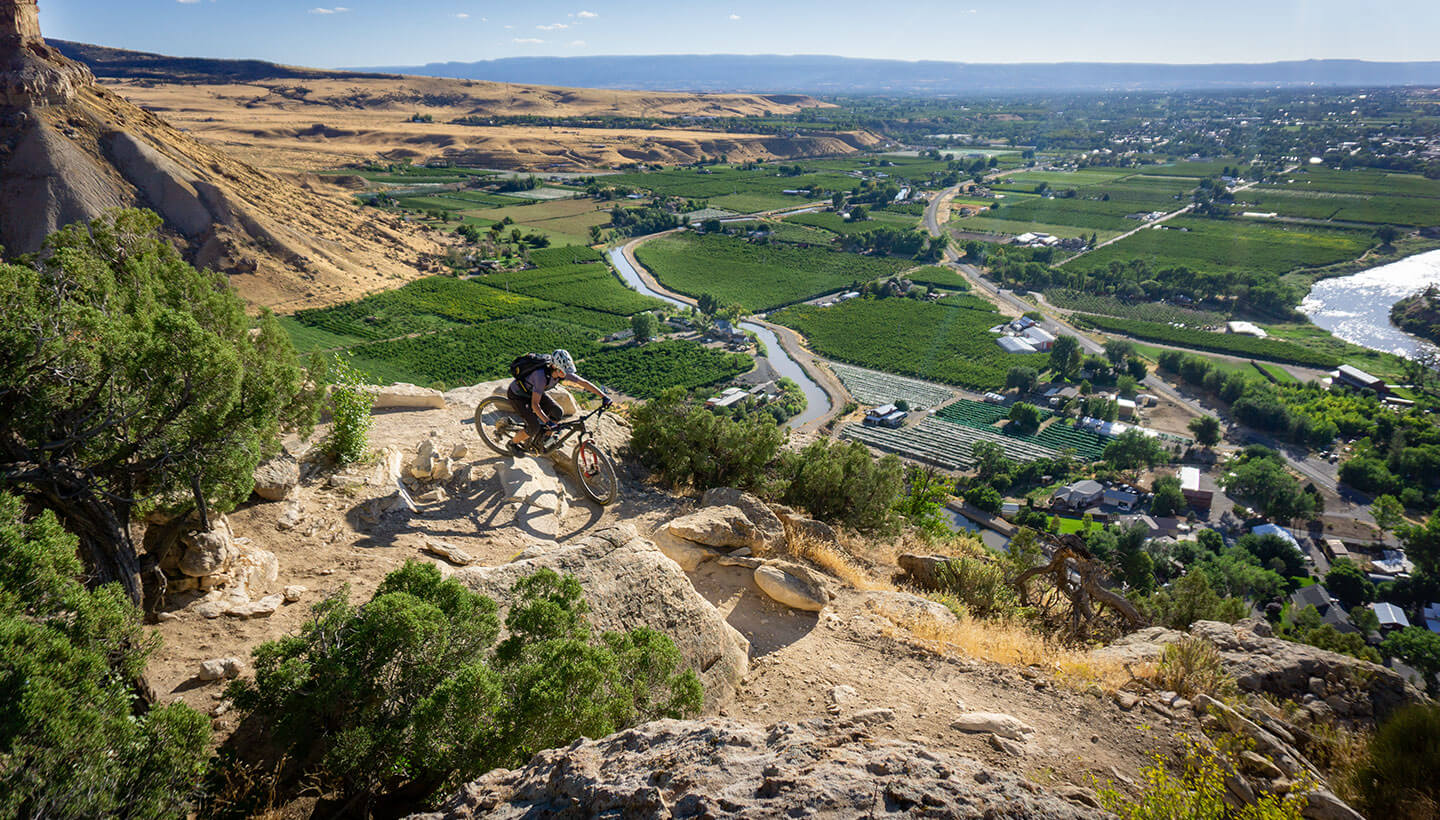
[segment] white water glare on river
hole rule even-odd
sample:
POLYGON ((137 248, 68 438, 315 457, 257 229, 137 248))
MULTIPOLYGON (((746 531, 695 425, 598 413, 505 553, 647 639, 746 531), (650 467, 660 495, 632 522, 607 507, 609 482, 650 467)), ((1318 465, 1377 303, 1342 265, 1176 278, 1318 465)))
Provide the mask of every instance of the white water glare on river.
POLYGON ((1390 309, 1394 303, 1432 284, 1440 284, 1440 249, 1347 276, 1326 279, 1315 283, 1298 308, 1316 325, 1349 342, 1373 349, 1413 358, 1420 352, 1433 349, 1432 345, 1396 328, 1389 320, 1390 309))

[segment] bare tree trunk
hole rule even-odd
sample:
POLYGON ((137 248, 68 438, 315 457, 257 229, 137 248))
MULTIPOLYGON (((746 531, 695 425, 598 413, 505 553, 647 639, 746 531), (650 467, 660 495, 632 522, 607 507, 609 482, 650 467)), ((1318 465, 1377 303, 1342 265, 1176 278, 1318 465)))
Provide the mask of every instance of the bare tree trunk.
POLYGON ((141 567, 128 526, 116 510, 86 490, 67 498, 53 491, 46 493, 47 506, 56 511, 65 527, 78 537, 80 555, 92 577, 94 586, 118 582, 135 605, 140 605, 142 594, 140 575, 141 567))

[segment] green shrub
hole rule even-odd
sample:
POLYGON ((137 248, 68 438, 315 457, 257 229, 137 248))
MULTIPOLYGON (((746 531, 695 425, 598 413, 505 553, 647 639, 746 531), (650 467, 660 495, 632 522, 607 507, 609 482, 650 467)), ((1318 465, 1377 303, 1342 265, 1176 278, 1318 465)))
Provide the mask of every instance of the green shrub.
POLYGON ((1372 817, 1433 817, 1440 813, 1440 780, 1435 775, 1440 769, 1440 705, 1427 703, 1412 705, 1396 711, 1379 729, 1370 744, 1367 761, 1362 765, 1357 777, 1365 814, 1372 817))
POLYGON ((494 767, 519 765, 537 752, 584 736, 599 737, 644 720, 692 715, 702 702, 700 685, 668 637, 646 629, 592 636, 579 582, 544 569, 514 584, 515 602, 504 623, 508 637, 497 645, 499 626, 495 602, 441 576, 436 566, 411 561, 385 579, 368 605, 352 606, 347 589, 315 606, 313 619, 297 634, 255 649, 255 681, 237 681, 228 691, 238 707, 262 728, 279 750, 346 796, 371 798, 382 795, 437 796, 494 767))
POLYGON ((26 523, 18 499, 0 494, 0 817, 186 817, 190 797, 204 772, 210 720, 181 704, 137 711, 133 686, 155 644, 141 628, 137 611, 117 584, 87 591, 77 579, 82 571, 76 556, 76 539, 63 531, 49 511, 26 523))
POLYGON ((368 436, 373 422, 372 415, 373 397, 361 389, 361 377, 349 363, 337 357, 329 359, 327 374, 333 387, 330 395, 332 408, 332 427, 323 444, 324 451, 334 459, 337 464, 345 465, 361 460, 368 452, 368 436))
POLYGON ((1211 753, 1191 742, 1181 773, 1177 776, 1167 770, 1164 760, 1157 755, 1153 764, 1141 770, 1136 795, 1129 795, 1112 788, 1099 788, 1098 795, 1102 806, 1125 820, 1286 820, 1300 820, 1307 801, 1301 788, 1284 796, 1261 793, 1254 803, 1233 810, 1226 803, 1225 765, 1211 753))
POLYGON ((673 388, 632 411, 631 449, 644 464, 653 469, 672 487, 692 486, 698 489, 727 486, 756 489, 764 480, 764 469, 774 458, 788 434, 768 416, 750 415, 738 420, 714 413, 685 397, 683 389, 673 388))
POLYGON ((876 530, 888 528, 893 523, 892 512, 903 490, 903 465, 893 453, 876 459, 863 444, 853 441, 832 443, 821 438, 797 452, 787 451, 781 455, 778 471, 785 487, 782 499, 784 503, 805 509, 815 518, 842 523, 859 530, 876 530))
POLYGON ((961 606, 967 614, 977 618, 991 618, 1012 615, 1018 611, 1020 604, 1016 591, 1009 585, 1004 568, 993 562, 967 557, 958 557, 945 562, 937 572, 937 580, 940 585, 940 592, 961 606))
POLYGON ((1245 617, 1248 613, 1249 607, 1242 599, 1230 597, 1221 597, 1213 588, 1205 571, 1199 568, 1194 568, 1172 584, 1170 588, 1157 592, 1144 602, 1142 608, 1156 624, 1179 630, 1186 630, 1197 620, 1213 620, 1233 623, 1245 617))

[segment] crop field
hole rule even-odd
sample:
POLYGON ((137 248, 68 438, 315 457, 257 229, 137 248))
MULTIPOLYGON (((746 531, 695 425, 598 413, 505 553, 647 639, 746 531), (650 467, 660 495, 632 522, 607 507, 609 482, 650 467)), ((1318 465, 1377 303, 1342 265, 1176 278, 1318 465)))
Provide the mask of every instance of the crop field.
POLYGON ((1047 302, 1062 309, 1143 321, 1183 325, 1187 327, 1200 328, 1219 326, 1230 319, 1224 314, 1210 311, 1196 310, 1155 302, 1128 303, 1111 296, 1089 294, 1067 289, 1050 289, 1044 293, 1047 302))
POLYGON ((569 264, 576 264, 603 261, 604 257, 599 251, 587 246, 563 246, 533 250, 529 254, 530 261, 539 268, 554 267, 569 264))
POLYGON ((835 212, 805 213, 787 217, 785 221, 824 229, 840 235, 858 234, 882 228, 907 229, 918 229, 920 220, 911 215, 893 213, 881 210, 871 212, 868 219, 856 222, 846 220, 835 212))
POLYGON ((897 273, 909 265, 905 261, 863 256, 822 248, 804 249, 786 245, 757 245, 732 237, 683 233, 661 237, 638 247, 636 257, 663 285, 693 297, 710 292, 725 303, 738 303, 749 311, 768 310, 897 273))
POLYGON ((303 353, 346 348, 367 341, 359 337, 329 332, 321 328, 308 326, 289 316, 278 316, 278 322, 286 332, 297 351, 303 353))
POLYGON ((943 420, 930 416, 911 426, 894 429, 851 424, 843 428, 842 435, 884 451, 951 470, 964 470, 973 466, 972 448, 977 441, 986 441, 1000 445, 1008 459, 1025 462, 1058 456, 1058 451, 1030 441, 943 420))
POLYGON ((833 233, 817 228, 796 224, 786 220, 777 220, 772 221, 737 224, 749 224, 757 228, 762 228, 770 232, 772 240, 794 244, 819 245, 824 246, 833 244, 837 238, 833 233))
POLYGON ((665 340, 644 345, 605 349, 585 358, 582 363, 584 374, 593 382, 617 389, 628 395, 645 399, 654 398, 670 387, 681 387, 688 390, 728 381, 754 368, 754 359, 744 354, 724 352, 686 340, 665 340))
POLYGON ((711 205, 744 212, 752 210, 727 204, 723 197, 744 194, 778 197, 780 204, 769 207, 781 207, 785 204, 799 204, 810 200, 807 196, 782 194, 785 189, 808 189, 814 186, 830 191, 849 190, 856 183, 855 179, 844 174, 831 172, 807 173, 796 176, 781 176, 775 166, 761 166, 752 170, 743 170, 734 166, 715 165, 700 169, 678 168, 642 173, 624 173, 603 177, 606 185, 644 189, 663 196, 675 196, 711 200, 711 205))
MULTIPOLYGON (((1104 230, 1084 228, 1075 226, 1033 222, 1018 222, 989 216, 996 211, 986 211, 983 216, 957 218, 948 223, 949 228, 961 231, 1012 236, 1027 232, 1042 232, 1065 238, 1089 238, 1093 232, 1098 235, 1098 241, 1104 241, 1124 233, 1120 230, 1104 230)), ((1130 227, 1134 227, 1135 223, 1131 223, 1130 227)))
MULTIPOLYGON (((962 399, 937 411, 936 417, 950 423, 998 433, 1008 439, 1024 441, 1057 451, 1063 448, 1069 448, 1075 451, 1077 457, 1093 461, 1101 457, 1106 441, 1102 436, 1086 430, 1078 429, 1065 420, 1054 422, 1033 435, 1015 435, 1008 432, 1003 422, 1008 412, 1007 407, 962 399)), ((1042 419, 1048 419, 1053 415, 1047 411, 1041 410, 1042 419)))
POLYGON ((1108 183, 1133 174, 1129 169, 1083 169, 1075 171, 1029 171, 1007 177, 1015 186, 1034 186, 1043 182, 1055 188, 1083 187, 1108 183))
POLYGON ((467 168, 432 168, 414 166, 398 171, 372 171, 348 169, 340 169, 319 172, 326 176, 357 176, 372 182, 392 184, 445 183, 463 182, 473 178, 495 176, 495 171, 467 168))
POLYGON ((1394 224, 1406 226, 1424 227, 1440 224, 1440 196, 1368 194, 1317 190, 1308 187, 1299 189, 1294 185, 1265 185, 1240 193, 1244 204, 1237 204, 1235 211, 1273 212, 1286 216, 1315 219, 1394 224))
POLYGON ((1002 389, 1009 367, 1025 364, 1042 370, 1049 358, 1044 354, 1007 354, 997 345, 988 329, 1002 319, 997 312, 900 298, 856 298, 825 309, 801 304, 772 315, 771 320, 790 327, 806 336, 812 349, 828 358, 868 368, 980 390, 1002 389))
POLYGON ((483 211, 483 218, 493 221, 501 221, 508 215, 523 232, 535 231, 544 234, 557 244, 586 245, 589 241, 588 231, 591 226, 603 226, 609 224, 610 218, 608 211, 599 209, 595 201, 588 199, 561 199, 528 205, 500 208, 483 211))
POLYGON ((1143 230, 1123 240, 1080 257, 1071 264, 1072 269, 1106 268, 1111 261, 1125 262, 1132 259, 1144 259, 1156 270, 1183 266, 1199 272, 1225 273, 1237 270, 1277 276, 1297 268, 1322 266, 1356 258, 1372 243, 1369 232, 1360 231, 1180 217, 1154 229, 1143 230))
POLYGON ((1007 183, 994 186, 995 193, 1004 195, 999 209, 985 212, 982 217, 1036 225, 1061 225, 1120 233, 1138 227, 1141 222, 1125 218, 1129 214, 1157 211, 1172 211, 1188 203, 1193 181, 1117 175, 1108 172, 1104 177, 1082 171, 1070 173, 1046 172, 1009 177, 1007 183), (1033 186, 1046 181, 1054 190, 1076 189, 1076 196, 1047 198, 1033 194, 1033 186), (1054 181, 1066 177, 1076 178, 1069 182, 1054 181))
POLYGON ((624 316, 662 307, 664 303, 654 298, 642 295, 627 287, 600 262, 488 274, 476 280, 495 288, 510 291, 567 305, 624 316))
POLYGON ((1329 354, 1312 350, 1295 343, 1270 338, 1262 339, 1243 335, 1211 332, 1175 327, 1165 324, 1089 314, 1072 314, 1072 318, 1083 325, 1144 340, 1180 347, 1325 369, 1337 367, 1341 362, 1329 354))
POLYGON ((1219 176, 1225 167, 1242 169, 1242 174, 1249 166, 1248 161, 1239 159, 1220 159, 1218 160, 1184 161, 1159 165, 1146 165, 1135 172, 1142 175, 1151 175, 1199 178, 1219 176))
POLYGON ((1285 177, 1290 181, 1283 186, 1288 191, 1319 191, 1370 195, 1429 197, 1440 197, 1440 180, 1432 180, 1416 174, 1392 173, 1376 170, 1352 170, 1308 169, 1295 171, 1285 177))
POLYGON ((303 325, 338 335, 370 340, 389 339, 408 334, 437 330, 510 316, 544 311, 554 307, 554 303, 506 292, 475 282, 436 276, 418 280, 396 290, 375 294, 355 302, 327 308, 299 311, 293 319, 303 325))
POLYGON ((929 382, 839 363, 831 363, 830 367, 841 380, 846 388, 857 401, 869 405, 878 406, 904 400, 915 410, 935 407, 953 398, 955 393, 947 387, 929 382))
POLYGON ((949 268, 931 265, 904 272, 904 277, 917 284, 938 287, 944 290, 960 292, 968 291, 972 288, 963 275, 953 269, 949 268))

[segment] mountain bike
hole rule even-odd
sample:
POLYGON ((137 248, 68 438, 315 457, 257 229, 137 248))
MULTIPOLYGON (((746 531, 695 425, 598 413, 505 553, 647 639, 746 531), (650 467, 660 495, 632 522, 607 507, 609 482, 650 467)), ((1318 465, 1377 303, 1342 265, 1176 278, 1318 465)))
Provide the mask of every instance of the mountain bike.
MULTIPOLYGON (((613 459, 596 445, 586 423, 604 414, 608 408, 603 405, 590 413, 572 420, 560 422, 544 433, 538 449, 530 451, 537 455, 546 455, 558 451, 572 436, 579 438, 571 454, 584 494, 602 506, 613 502, 618 495, 618 483, 613 459)), ((491 450, 502 456, 514 456, 510 446, 515 434, 525 429, 525 421, 507 397, 491 396, 481 401, 475 411, 474 423, 479 436, 491 450)))

